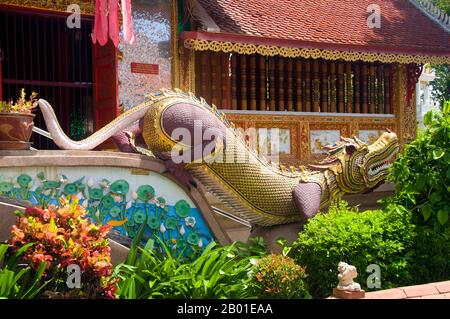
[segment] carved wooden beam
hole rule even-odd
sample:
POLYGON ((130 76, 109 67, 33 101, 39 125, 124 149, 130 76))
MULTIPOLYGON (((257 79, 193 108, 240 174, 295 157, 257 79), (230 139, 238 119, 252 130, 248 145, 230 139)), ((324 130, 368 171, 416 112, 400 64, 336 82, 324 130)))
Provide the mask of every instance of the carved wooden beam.
POLYGON ((305 106, 305 112, 311 112, 311 102, 312 98, 311 93, 311 89, 312 85, 311 80, 311 60, 306 60, 305 63, 305 89, 306 93, 305 106))
POLYGON ((240 109, 243 110, 247 110, 247 92, 248 94, 247 85, 247 56, 245 55, 241 55, 240 58, 240 77, 241 81, 240 84, 241 90, 240 105, 240 109))
POLYGON ((295 85, 296 89, 296 94, 295 98, 296 104, 296 111, 301 113, 302 109, 302 105, 303 85, 302 62, 302 59, 297 59, 295 60, 296 76, 295 75, 296 83, 295 85))
POLYGON ((343 113, 344 111, 344 66, 343 62, 339 62, 338 65, 338 111, 339 113, 343 113))
POLYGON ((332 61, 330 64, 330 85, 331 89, 330 106, 330 112, 336 113, 336 101, 337 103, 336 94, 337 94, 336 87, 337 82, 336 79, 336 62, 332 61))
POLYGON ((249 72, 250 78, 250 110, 256 110, 257 108, 256 83, 257 85, 256 78, 256 68, 257 64, 256 59, 256 55, 253 55, 249 57, 250 63, 250 68, 249 72))
POLYGON ((234 110, 238 109, 237 108, 237 75, 238 71, 237 66, 237 60, 238 56, 236 54, 232 54, 231 61, 231 67, 232 71, 231 74, 231 89, 232 93, 231 104, 231 108, 234 110))
POLYGON ((293 104, 294 106, 293 99, 293 59, 289 58, 287 58, 286 63, 287 87, 287 110, 289 111, 293 111, 293 104))
POLYGON ((320 93, 319 94, 320 90, 319 83, 320 85, 319 72, 319 62, 318 60, 314 60, 313 65, 313 88, 314 102, 313 100, 314 106, 314 112, 320 112, 320 103, 319 99, 320 93))
POLYGON ((346 76, 346 112, 349 113, 353 113, 353 91, 352 72, 352 65, 349 61, 346 64, 346 72, 345 70, 346 76))
POLYGON ((277 60, 278 68, 278 73, 277 71, 278 76, 277 80, 278 86, 277 107, 277 111, 285 111, 285 78, 284 71, 285 67, 284 58, 278 56, 277 60))
POLYGON ((264 111, 268 110, 267 109, 267 92, 266 71, 266 57, 260 55, 258 56, 259 74, 259 86, 258 84, 259 92, 259 110, 264 111))
POLYGON ((322 60, 322 77, 321 84, 322 88, 321 95, 321 111, 324 112, 328 112, 328 61, 324 60, 322 60))
POLYGON ((275 100, 276 94, 276 89, 275 91, 276 83, 275 84, 276 80, 275 72, 276 74, 275 58, 273 57, 269 57, 269 105, 270 111, 275 111, 276 109, 276 98, 275 100))
POLYGON ((375 84, 376 80, 375 73, 375 67, 373 63, 371 63, 370 66, 370 79, 369 77, 370 85, 370 106, 369 113, 373 114, 376 113, 376 107, 375 103, 376 95, 375 84))
POLYGON ((365 62, 362 67, 362 113, 368 113, 368 75, 369 69, 368 71, 368 66, 365 62))
POLYGON ((360 69, 360 63, 356 62, 354 66, 354 93, 355 109, 355 113, 361 113, 361 105, 360 86, 360 80, 361 76, 360 69))

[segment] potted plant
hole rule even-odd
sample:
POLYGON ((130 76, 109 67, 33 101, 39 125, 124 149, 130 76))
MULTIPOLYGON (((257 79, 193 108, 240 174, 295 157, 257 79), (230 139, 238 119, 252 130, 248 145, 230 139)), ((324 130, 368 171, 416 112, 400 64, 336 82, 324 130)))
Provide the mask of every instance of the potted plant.
POLYGON ((12 100, 8 102, 0 101, 0 150, 26 150, 30 148, 30 143, 29 141, 32 133, 33 125, 33 120, 35 116, 32 112, 37 104, 37 94, 33 91, 28 100, 26 96, 25 89, 22 89, 18 100, 14 103, 12 100))

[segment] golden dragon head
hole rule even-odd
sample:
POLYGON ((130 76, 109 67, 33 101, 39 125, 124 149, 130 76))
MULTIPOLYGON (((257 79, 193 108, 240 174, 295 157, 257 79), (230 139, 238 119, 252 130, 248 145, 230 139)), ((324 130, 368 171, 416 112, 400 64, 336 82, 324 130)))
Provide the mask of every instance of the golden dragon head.
POLYGON ((382 183, 388 174, 388 170, 393 161, 394 161, 399 149, 398 139, 396 134, 387 130, 373 144, 368 145, 356 137, 348 138, 341 137, 340 141, 333 145, 325 147, 328 153, 328 157, 318 165, 311 165, 312 168, 327 169, 332 171, 336 177, 336 181, 342 192, 349 193, 358 193, 368 191, 375 188, 382 183))

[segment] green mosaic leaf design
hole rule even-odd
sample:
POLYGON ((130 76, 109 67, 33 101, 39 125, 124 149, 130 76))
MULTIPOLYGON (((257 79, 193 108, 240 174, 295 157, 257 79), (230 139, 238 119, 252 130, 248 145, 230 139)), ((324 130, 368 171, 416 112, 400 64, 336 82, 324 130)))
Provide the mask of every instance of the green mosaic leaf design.
POLYGON ((192 245, 197 245, 199 241, 200 238, 198 234, 194 232, 192 232, 188 234, 187 238, 187 242, 192 245))
POLYGON ((64 193, 68 195, 73 195, 77 193, 78 192, 78 188, 76 184, 72 183, 68 183, 70 184, 66 184, 64 188, 64 193))
POLYGON ((146 218, 146 214, 145 211, 141 210, 139 210, 134 213, 134 220, 137 224, 141 224, 145 222, 146 218))
POLYGON ((61 186, 61 183, 57 181, 47 181, 43 183, 43 188, 46 189, 55 189, 61 186))
POLYGON ((113 182, 110 187, 112 193, 118 194, 121 195, 125 195, 128 193, 129 189, 129 184, 127 181, 123 180, 118 180, 114 182, 113 182))
POLYGON ((179 216, 183 218, 187 217, 189 214, 191 206, 188 204, 186 200, 181 200, 177 202, 175 206, 175 210, 178 216, 179 216))
POLYGON ((157 230, 159 227, 159 221, 157 217, 155 216, 149 216, 147 223, 150 229, 155 230, 157 230))
POLYGON ((102 206, 106 209, 110 209, 114 204, 114 200, 112 196, 111 195, 107 195, 103 197, 101 201, 102 206))
POLYGON ((13 186, 12 183, 6 182, 1 182, 0 185, 0 192, 3 193, 7 193, 12 191, 13 190, 13 186))
POLYGON ((166 229, 170 230, 174 230, 177 229, 178 223, 178 222, 175 218, 171 217, 168 217, 165 222, 166 226, 166 229))
POLYGON ((29 175, 25 174, 23 174, 17 177, 17 183, 23 188, 27 188, 29 184, 32 180, 32 179, 29 175))
POLYGON ((110 216, 114 218, 118 217, 121 211, 121 209, 119 207, 115 206, 116 207, 112 207, 109 212, 110 216))
POLYGON ((137 192, 138 198, 142 201, 148 201, 154 198, 155 194, 155 191, 153 187, 149 185, 143 185, 138 188, 136 194, 137 192))
POLYGON ((103 195, 103 190, 100 188, 93 188, 89 189, 89 195, 90 199, 97 200, 98 200, 102 199, 103 195))

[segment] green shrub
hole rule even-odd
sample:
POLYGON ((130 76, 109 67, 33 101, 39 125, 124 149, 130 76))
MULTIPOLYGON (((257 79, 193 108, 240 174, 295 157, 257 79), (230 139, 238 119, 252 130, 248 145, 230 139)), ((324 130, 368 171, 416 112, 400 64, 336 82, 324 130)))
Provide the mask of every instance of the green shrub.
POLYGON ((441 225, 449 226, 450 200, 450 102, 446 102, 443 108, 443 112, 429 111, 424 118, 424 123, 428 128, 424 131, 420 131, 417 138, 412 142, 406 146, 403 152, 394 163, 392 167, 389 179, 396 184, 396 193, 393 199, 394 202, 406 207, 421 217, 430 224, 437 223, 441 225))
POLYGON ((293 259, 287 256, 281 255, 270 254, 257 261, 253 271, 253 280, 250 285, 252 289, 258 297, 263 298, 309 298, 310 296, 307 288, 305 271, 301 266, 297 265, 293 259))
POLYGON ((252 266, 250 262, 251 257, 240 257, 234 245, 221 247, 212 241, 197 259, 191 261, 172 255, 168 248, 161 242, 162 247, 166 250, 164 255, 152 248, 153 244, 150 240, 145 249, 137 248, 140 253, 139 257, 131 248, 130 254, 135 255, 128 259, 126 263, 117 266, 114 272, 119 281, 116 294, 118 298, 134 299, 179 298, 187 299, 206 298, 220 299, 225 298, 237 298, 241 299, 253 297, 247 288, 251 280, 250 273, 252 266))
POLYGON ((348 207, 347 203, 340 201, 330 208, 328 214, 319 214, 307 223, 304 230, 293 244, 290 254, 298 264, 305 266, 308 274, 307 279, 311 294, 318 298, 329 296, 337 283, 337 266, 340 261, 348 262, 358 269, 359 275, 356 281, 360 283, 363 289, 367 289, 366 282, 366 268, 371 264, 377 264, 381 270, 381 279, 382 289, 411 283, 413 279, 410 273, 410 265, 414 262, 413 257, 414 252, 413 241, 415 227, 410 221, 411 214, 405 209, 391 205, 386 211, 381 210, 367 211, 359 213, 356 209, 348 207))
POLYGON ((13 253, 9 249, 8 244, 0 244, 0 299, 12 298, 15 299, 31 299, 37 296, 47 285, 51 280, 44 281, 43 276, 46 266, 45 262, 40 263, 39 267, 35 271, 31 266, 21 264, 20 259, 26 250, 34 245, 34 243, 28 243, 13 253))

